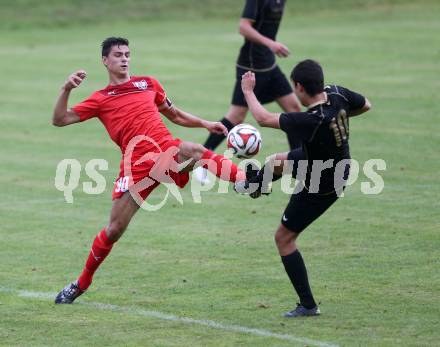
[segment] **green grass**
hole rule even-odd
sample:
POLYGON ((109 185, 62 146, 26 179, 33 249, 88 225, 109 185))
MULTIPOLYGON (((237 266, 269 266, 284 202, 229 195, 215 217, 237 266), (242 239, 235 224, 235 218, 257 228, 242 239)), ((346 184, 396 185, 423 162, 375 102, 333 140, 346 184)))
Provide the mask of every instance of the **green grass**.
MULTIPOLYGON (((191 1, 185 0, 146 0, 142 1, 134 0, 108 0, 104 1, 96 0, 47 0, 43 1, 27 0, 16 0, 12 3, 7 0, 0 0, 0 28, 12 30, 27 30, 32 26, 50 28, 80 26, 93 26, 118 21, 140 22, 162 20, 168 21, 173 20, 193 20, 203 18, 209 19, 216 18, 236 18, 241 14, 244 1, 230 0, 222 0, 220 5, 217 0, 191 1)), ((308 14, 312 11, 332 13, 354 9, 358 11, 377 9, 391 11, 396 7, 413 4, 411 0, 339 0, 335 3, 324 0, 317 0, 305 2, 296 1, 289 1, 286 11, 288 15, 295 16, 308 14)), ((436 4, 436 0, 418 0, 418 6, 429 6, 436 4)))
MULTIPOLYGON (((289 15, 284 18, 278 38, 292 49, 293 57, 278 61, 287 74, 298 60, 311 56, 323 63, 328 83, 335 82, 366 94, 374 105, 372 112, 351 122, 351 155, 361 163, 370 158, 383 158, 387 164, 384 193, 376 196, 362 195, 359 182, 350 187, 343 199, 304 232, 299 241, 316 298, 321 302, 322 316, 317 319, 285 320, 279 316, 296 302, 273 243, 273 234, 288 199, 278 188, 270 197, 254 201, 232 194, 204 193, 202 204, 193 204, 189 187, 183 190, 184 206, 171 199, 158 213, 140 211, 97 275, 83 302, 100 302, 261 329, 348 346, 432 346, 438 344, 439 294, 439 187, 438 183, 440 135, 438 96, 440 6, 433 2, 367 2, 343 1, 335 11, 327 6, 313 15, 307 11, 321 5, 289 5, 289 15)), ((16 290, 55 293, 80 272, 93 237, 107 221, 110 207, 111 183, 118 172, 119 152, 97 121, 60 129, 50 126, 52 107, 61 84, 70 72, 81 67, 88 71, 88 80, 72 95, 71 102, 77 102, 107 83, 106 74, 99 61, 99 42, 106 36, 116 34, 129 37, 132 44, 132 74, 152 74, 160 80, 175 103, 182 108, 210 119, 219 119, 227 109, 233 84, 234 62, 242 40, 237 33, 237 18, 241 5, 228 0, 229 7, 210 17, 216 3, 211 1, 204 10, 168 0, 154 3, 163 10, 176 3, 189 16, 182 19, 176 9, 158 19, 136 14, 133 0, 121 12, 133 11, 133 21, 120 19, 103 4, 79 10, 79 21, 59 20, 60 24, 43 25, 45 15, 60 7, 74 9, 73 2, 38 2, 32 11, 28 1, 2 2, 0 52, 4 66, 0 88, 1 122, 0 179, 2 183, 0 206, 0 287, 15 291, 0 291, 0 346, 88 346, 92 345, 149 346, 303 346, 288 341, 139 316, 128 312, 114 312, 83 305, 56 307, 48 300, 17 296, 16 290), (106 194, 89 196, 76 189, 74 205, 63 203, 63 194, 54 188, 55 167, 63 158, 77 158, 83 166, 92 158, 103 158, 109 162, 106 194), (96 21, 86 19, 96 12, 102 13, 96 21)), ((262 130, 264 145, 260 160, 270 153, 286 149, 286 138, 273 130, 262 130)), ((177 137, 198 142, 205 140, 205 130, 170 127, 177 137)), ((89 179, 82 171, 81 183, 89 179)), ((161 199, 160 190, 151 199, 161 199)))

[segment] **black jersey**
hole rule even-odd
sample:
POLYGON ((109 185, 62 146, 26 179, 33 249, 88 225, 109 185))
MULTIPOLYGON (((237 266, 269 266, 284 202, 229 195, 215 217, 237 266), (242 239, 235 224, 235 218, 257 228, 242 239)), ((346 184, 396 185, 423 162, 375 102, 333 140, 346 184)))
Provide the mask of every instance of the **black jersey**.
MULTIPOLYGON (((253 28, 257 30, 260 34, 273 40, 275 40, 284 9, 285 0, 247 0, 241 17, 253 20, 253 28)), ((240 51, 237 63, 239 67, 255 71, 268 70, 275 67, 275 54, 267 47, 250 41, 245 38, 245 42, 240 51)))
MULTIPOLYGON (((325 194, 333 192, 339 187, 335 185, 335 169, 338 162, 345 159, 350 159, 349 145, 348 141, 349 137, 349 120, 348 115, 350 111, 362 108, 365 104, 365 98, 361 95, 343 87, 334 85, 325 87, 328 101, 310 106, 306 112, 288 113, 282 113, 279 120, 281 129, 295 138, 301 139, 303 150, 308 163, 306 181, 305 179, 306 188, 310 189, 310 182, 312 169, 315 170, 313 166, 316 161, 322 161, 333 160, 332 168, 322 170, 319 184, 319 191, 315 192, 321 194, 325 194)), ((344 180, 348 175, 348 167, 344 175, 344 180)))

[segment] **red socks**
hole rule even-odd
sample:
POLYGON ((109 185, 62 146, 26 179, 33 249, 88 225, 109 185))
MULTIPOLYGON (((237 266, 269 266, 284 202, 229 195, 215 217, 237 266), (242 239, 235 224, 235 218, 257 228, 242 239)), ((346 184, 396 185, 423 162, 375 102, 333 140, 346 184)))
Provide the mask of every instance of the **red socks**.
POLYGON ((107 238, 106 231, 105 227, 95 238, 90 252, 84 268, 78 280, 79 284, 79 288, 84 291, 91 285, 94 273, 110 252, 114 244, 107 238))
POLYGON ((232 161, 225 157, 208 150, 206 150, 202 156, 202 160, 209 160, 213 161, 217 165, 211 165, 207 164, 202 167, 207 169, 221 179, 226 181, 235 182, 241 180, 245 180, 246 177, 244 172, 237 167, 232 161))

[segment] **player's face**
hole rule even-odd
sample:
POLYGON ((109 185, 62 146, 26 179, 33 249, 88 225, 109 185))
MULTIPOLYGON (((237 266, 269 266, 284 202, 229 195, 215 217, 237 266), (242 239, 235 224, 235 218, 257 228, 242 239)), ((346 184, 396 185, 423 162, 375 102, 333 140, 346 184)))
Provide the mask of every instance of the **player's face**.
POLYGON ((121 76, 129 75, 130 50, 128 46, 122 45, 116 46, 112 46, 111 50, 108 56, 103 58, 103 64, 108 68, 109 73, 121 76))

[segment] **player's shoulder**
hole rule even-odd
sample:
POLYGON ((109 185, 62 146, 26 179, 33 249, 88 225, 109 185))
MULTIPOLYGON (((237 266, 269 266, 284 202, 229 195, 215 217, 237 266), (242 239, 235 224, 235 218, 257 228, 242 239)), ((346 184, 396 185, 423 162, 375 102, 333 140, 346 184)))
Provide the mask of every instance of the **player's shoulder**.
POLYGON ((153 88, 158 88, 162 89, 162 86, 158 78, 154 76, 149 75, 147 76, 141 76, 140 78, 145 80, 149 85, 155 87, 153 88))
POLYGON ((306 111, 301 111, 297 112, 287 112, 281 113, 280 117, 281 116, 286 117, 302 117, 307 115, 309 113, 306 111))
POLYGON ((99 90, 94 91, 89 97, 89 99, 94 99, 99 100, 106 96, 109 90, 109 86, 108 86, 104 88, 99 90))
POLYGON ((306 123, 309 121, 311 113, 310 113, 308 109, 307 111, 281 113, 280 118, 280 122, 289 122, 302 123, 306 123))
POLYGON ((324 87, 324 91, 328 93, 341 93, 342 90, 345 89, 345 88, 339 85, 333 84, 329 84, 324 87))
POLYGON ((330 96, 335 96, 343 99, 346 101, 348 101, 346 95, 346 88, 342 86, 334 84, 330 85, 325 86, 324 91, 330 96))
POLYGON ((159 82, 157 78, 155 76, 147 75, 138 75, 134 76, 131 76, 130 82, 146 81, 148 84, 148 82, 151 84, 157 83, 159 82))

